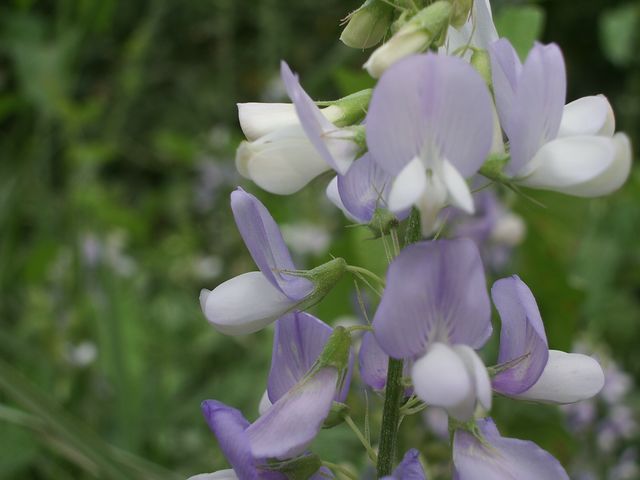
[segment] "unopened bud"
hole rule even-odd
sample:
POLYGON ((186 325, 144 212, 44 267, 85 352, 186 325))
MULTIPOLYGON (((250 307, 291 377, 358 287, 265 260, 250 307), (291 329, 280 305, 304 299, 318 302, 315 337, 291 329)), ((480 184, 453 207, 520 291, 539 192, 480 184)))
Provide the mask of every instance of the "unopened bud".
POLYGON ((393 15, 393 7, 381 0, 367 0, 361 7, 351 13, 346 19, 348 22, 340 37, 341 41, 348 46, 354 48, 369 48, 375 45, 381 41, 386 33, 392 21, 393 15))

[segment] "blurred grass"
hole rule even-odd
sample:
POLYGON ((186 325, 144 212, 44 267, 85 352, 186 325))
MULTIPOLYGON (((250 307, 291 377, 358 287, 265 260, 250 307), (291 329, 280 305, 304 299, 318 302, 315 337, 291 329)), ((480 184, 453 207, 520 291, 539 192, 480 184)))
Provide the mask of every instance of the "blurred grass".
MULTIPOLYGON (((73 453, 82 446, 60 442, 56 432, 39 430, 45 418, 83 425, 109 457, 121 449, 181 475, 210 471, 226 465, 198 411, 204 398, 216 398, 242 409, 251 420, 266 383, 271 336, 269 331, 244 338, 225 338, 212 331, 201 316, 197 300, 199 289, 253 268, 227 208, 229 191, 240 183, 263 199, 279 222, 294 224, 303 218, 330 232, 334 240, 324 253, 297 254, 300 266, 316 264, 334 254, 381 272, 385 264, 381 248, 363 229, 344 229, 346 222, 324 198, 324 179, 292 197, 274 197, 244 183, 235 172, 232 153, 240 138, 234 102, 282 99, 277 73, 279 59, 286 58, 315 97, 332 98, 372 85, 360 67, 366 55, 338 44, 339 22, 358 2, 196 0, 192 2, 91 0, 7 0, 0 5, 0 357, 12 367, 0 376, 6 386, 13 374, 50 412, 22 402, 7 387, 0 391, 0 478, 89 478, 97 471, 73 453)), ((515 208, 528 220, 529 236, 506 273, 518 272, 536 294, 553 348, 568 349, 578 333, 610 346, 610 353, 639 380, 640 270, 640 185, 636 171, 625 189, 610 198, 588 201, 535 192, 545 209, 519 198, 515 208)), ((603 91, 617 108, 619 127, 637 138, 640 122, 640 65, 638 59, 638 2, 561 1, 520 8, 496 1, 497 23, 525 51, 540 31, 545 41, 557 41, 566 53, 571 98, 603 91)), ((534 439, 568 462, 573 448, 551 409, 539 410, 503 403, 500 418, 507 434, 534 439)), ((335 460, 362 462, 357 445, 344 426, 324 433, 316 448, 335 460)), ((352 284, 345 279, 314 312, 329 322, 356 312, 352 284)), ((430 440, 429 434, 417 428, 404 443, 430 440)), ((363 407, 359 390, 354 388, 355 418, 362 419, 363 407)), ((110 467, 129 469, 121 456, 110 467)), ((152 478, 134 471, 131 478, 152 478)))

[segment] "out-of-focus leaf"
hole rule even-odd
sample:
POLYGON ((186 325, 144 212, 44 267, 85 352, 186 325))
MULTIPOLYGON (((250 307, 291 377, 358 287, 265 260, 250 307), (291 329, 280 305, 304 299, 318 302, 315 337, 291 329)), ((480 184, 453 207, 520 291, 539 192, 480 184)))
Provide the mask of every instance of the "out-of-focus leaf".
POLYGON ((499 11, 495 17, 495 24, 500 36, 508 38, 515 48, 521 59, 524 59, 531 48, 535 40, 539 39, 543 31, 545 20, 545 15, 544 10, 540 7, 532 5, 514 6, 506 6, 499 11))
POLYGON ((637 59, 637 48, 638 32, 640 28, 640 7, 637 2, 630 2, 630 3, 605 11, 599 19, 600 41, 603 50, 608 59, 613 63, 620 66, 627 66, 632 60, 637 59))

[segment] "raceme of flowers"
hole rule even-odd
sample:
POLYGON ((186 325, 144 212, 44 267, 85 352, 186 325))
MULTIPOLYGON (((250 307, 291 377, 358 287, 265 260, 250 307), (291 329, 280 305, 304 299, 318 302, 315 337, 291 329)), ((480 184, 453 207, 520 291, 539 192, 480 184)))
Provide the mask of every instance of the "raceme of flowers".
POLYGON ((453 479, 569 479, 560 462, 533 442, 503 437, 491 417, 493 394, 541 403, 570 404, 596 396, 605 383, 602 367, 589 355, 550 349, 535 295, 518 275, 505 276, 487 287, 486 271, 504 268, 504 259, 523 237, 527 226, 501 203, 495 183, 519 193, 521 187, 551 190, 574 196, 593 197, 608 194, 622 186, 631 171, 631 145, 625 133, 616 133, 613 110, 604 95, 594 95, 566 103, 566 71, 559 46, 535 44, 523 62, 507 39, 497 37, 488 0, 439 0, 417 9, 422 2, 368 0, 350 15, 340 40, 355 48, 376 48, 363 66, 377 81, 376 86, 332 102, 314 102, 285 61, 281 65, 281 77, 291 104, 239 103, 239 121, 246 138, 237 149, 236 164, 239 173, 267 192, 284 195, 295 193, 326 171, 336 172, 325 193, 350 221, 370 227, 389 252, 390 260, 385 279, 340 257, 308 270, 297 268, 274 218, 257 197, 238 187, 231 195, 231 208, 240 234, 257 268, 201 292, 200 301, 205 318, 223 335, 246 335, 274 324, 273 358, 258 418, 250 423, 239 410, 215 400, 204 401, 202 411, 231 469, 191 477, 201 479, 359 478, 357 474, 313 453, 310 446, 321 430, 345 422, 355 431, 379 478, 427 479, 420 451, 395 452, 400 417, 433 408, 445 410, 449 419, 453 479), (370 324, 334 328, 307 312, 347 273, 380 298, 370 324), (378 445, 360 432, 346 405, 352 378, 356 378, 385 399, 378 445), (494 333, 491 321, 492 304, 500 318, 499 355, 489 367, 480 350, 494 333), (366 330, 361 342, 354 342, 354 332, 366 330))

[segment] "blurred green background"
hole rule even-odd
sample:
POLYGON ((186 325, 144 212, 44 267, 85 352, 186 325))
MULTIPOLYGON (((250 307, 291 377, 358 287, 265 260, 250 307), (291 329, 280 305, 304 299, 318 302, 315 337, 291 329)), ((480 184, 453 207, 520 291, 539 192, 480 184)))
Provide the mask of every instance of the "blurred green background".
MULTIPOLYGON (((361 68, 368 53, 349 49, 339 42, 339 21, 360 4, 357 0, 199 0, 181 1, 159 0, 3 0, 0 11, 0 479, 177 478, 227 467, 198 410, 201 400, 213 397, 242 409, 249 419, 255 419, 270 360, 271 331, 234 339, 216 334, 202 317, 197 300, 199 290, 254 268, 234 226, 227 194, 238 184, 259 196, 283 225, 301 267, 324 261, 332 254, 378 270, 381 248, 362 230, 344 228, 348 222, 324 198, 325 177, 290 198, 269 195, 240 178, 234 167, 234 150, 241 138, 236 116, 235 102, 284 100, 278 76, 279 59, 286 59, 314 98, 336 98, 372 84, 361 68)), ((570 350, 578 340, 603 357, 613 359, 636 383, 640 376, 640 180, 637 169, 621 192, 592 201, 530 191, 546 208, 518 198, 513 208, 528 221, 528 235, 503 274, 519 273, 537 296, 552 348, 570 350)), ((568 100, 595 93, 607 94, 617 114, 618 129, 630 133, 637 153, 640 142, 640 2, 603 0, 555 0, 541 3, 493 1, 498 28, 525 53, 535 38, 559 43, 565 53, 569 79, 568 100)), ((635 428, 619 435, 611 449, 603 449, 599 435, 614 410, 597 400, 595 418, 582 434, 572 435, 570 422, 561 410, 498 400, 495 413, 504 434, 535 440, 553 453, 580 478, 640 478, 616 473, 640 444, 635 428), (585 464, 596 474, 579 477, 585 464)), ((448 478, 439 471, 448 454, 444 442, 437 442, 418 416, 405 422, 403 446, 421 446, 434 478, 448 478)), ((343 426, 322 433, 315 448, 329 460, 361 466, 365 457, 350 432, 343 426)), ((353 285, 345 279, 314 312, 329 323, 355 316, 353 285)), ((632 426, 640 405, 639 391, 632 387, 623 400, 631 417, 622 424, 632 426)), ((352 394, 356 420, 362 423, 363 395, 356 383, 352 394)), ((371 408, 379 407, 380 399, 369 397, 371 408)))

